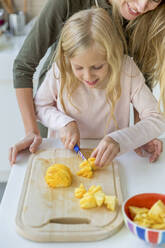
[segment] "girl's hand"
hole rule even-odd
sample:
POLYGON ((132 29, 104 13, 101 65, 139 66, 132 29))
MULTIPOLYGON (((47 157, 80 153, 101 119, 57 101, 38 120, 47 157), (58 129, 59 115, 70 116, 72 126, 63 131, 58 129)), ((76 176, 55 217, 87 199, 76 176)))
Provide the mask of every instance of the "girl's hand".
POLYGON ((74 147, 77 143, 79 146, 80 142, 80 134, 78 126, 76 122, 74 121, 71 122, 67 124, 67 125, 60 129, 60 136, 61 140, 67 150, 68 149, 73 150, 74 147))
POLYGON ((28 148, 31 153, 35 153, 37 150, 39 146, 42 142, 42 139, 40 135, 38 134, 36 134, 32 132, 33 133, 30 133, 23 139, 9 149, 9 160, 11 165, 12 165, 16 162, 16 158, 19 152, 20 152, 28 148))
POLYGON ((140 147, 136 149, 135 150, 135 151, 139 156, 144 157, 145 157, 145 154, 143 153, 147 152, 149 155, 149 160, 150 162, 154 162, 158 159, 160 155, 163 150, 163 142, 161 140, 157 139, 153 139, 153 140, 140 147))
POLYGON ((106 136, 100 141, 100 142, 96 148, 92 153, 90 156, 91 157, 95 157, 96 159, 95 163, 96 165, 97 166, 102 167, 107 164, 111 162, 116 156, 120 151, 120 147, 118 143, 110 137, 106 136))

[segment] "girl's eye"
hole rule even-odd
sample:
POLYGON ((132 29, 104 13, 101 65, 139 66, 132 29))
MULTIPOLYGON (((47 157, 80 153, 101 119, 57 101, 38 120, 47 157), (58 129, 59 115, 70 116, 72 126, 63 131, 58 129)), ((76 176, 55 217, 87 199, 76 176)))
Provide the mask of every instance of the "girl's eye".
POLYGON ((93 69, 96 70, 102 69, 103 65, 99 65, 101 66, 96 67, 98 66, 93 66, 93 69))
POLYGON ((78 70, 82 70, 84 68, 81 67, 79 67, 74 69, 78 70))

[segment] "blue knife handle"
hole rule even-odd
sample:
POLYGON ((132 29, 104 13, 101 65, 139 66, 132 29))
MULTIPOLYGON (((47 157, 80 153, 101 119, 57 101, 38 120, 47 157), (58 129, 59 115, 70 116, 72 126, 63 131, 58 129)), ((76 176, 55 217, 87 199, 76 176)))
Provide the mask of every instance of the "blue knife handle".
POLYGON ((80 150, 80 149, 78 145, 77 144, 74 146, 74 150, 77 154, 80 150))
POLYGON ((79 146, 76 144, 73 149, 74 149, 75 152, 80 155, 80 156, 83 160, 87 160, 81 152, 79 146))

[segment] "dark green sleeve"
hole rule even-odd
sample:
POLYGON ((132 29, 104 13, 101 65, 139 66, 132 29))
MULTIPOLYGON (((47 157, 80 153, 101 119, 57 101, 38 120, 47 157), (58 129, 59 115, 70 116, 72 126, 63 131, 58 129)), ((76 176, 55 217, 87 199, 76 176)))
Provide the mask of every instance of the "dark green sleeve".
POLYGON ((33 88, 32 78, 37 66, 49 47, 56 41, 58 34, 61 28, 67 17, 68 13, 68 9, 69 1, 67 0, 48 0, 46 4, 36 22, 33 28, 26 39, 19 53, 14 62, 13 70, 14 82, 14 88, 33 88))
POLYGON ((33 28, 30 33, 27 37, 19 53, 14 62, 13 70, 14 86, 16 88, 32 88, 33 84, 32 79, 33 79, 33 75, 40 61, 47 51, 48 47, 52 47, 51 52, 42 69, 40 75, 41 80, 46 72, 53 53, 62 27, 65 21, 72 15, 76 12, 80 10, 90 8, 93 4, 95 0, 48 0, 33 28))

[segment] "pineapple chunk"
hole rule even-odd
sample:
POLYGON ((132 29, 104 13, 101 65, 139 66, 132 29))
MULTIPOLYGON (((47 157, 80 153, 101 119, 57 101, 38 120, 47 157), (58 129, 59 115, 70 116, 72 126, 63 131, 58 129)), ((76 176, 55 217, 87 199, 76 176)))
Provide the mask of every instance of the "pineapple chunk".
POLYGON ((94 198, 95 196, 97 206, 99 207, 103 205, 105 197, 105 194, 101 191, 96 191, 98 192, 94 193, 94 198))
POLYGON ((133 207, 135 206, 130 206, 129 209, 131 216, 133 219, 137 214, 141 214, 148 213, 149 209, 145 208, 133 207))
POLYGON ((97 185, 92 185, 89 189, 88 191, 92 193, 96 193, 98 191, 102 191, 102 187, 100 185, 96 186, 97 185))
POLYGON ((89 194, 85 196, 80 200, 80 207, 86 209, 90 208, 94 208, 97 207, 96 201, 95 197, 91 194, 89 194))
POLYGON ((165 215, 165 207, 164 203, 160 200, 158 200, 151 208, 148 213, 148 215, 154 219, 157 219, 159 217, 164 217, 165 215))
POLYGON ((165 229, 165 204, 160 200, 159 200, 150 208, 152 209, 133 207, 135 206, 130 206, 129 209, 134 222, 139 225, 142 226, 149 228, 160 229, 158 230, 165 229))
POLYGON ((115 211, 117 204, 117 200, 116 196, 106 195, 105 194, 105 198, 104 203, 110 211, 115 211))
POLYGON ((116 208, 117 203, 117 199, 116 196, 104 195, 106 194, 102 191, 102 187, 99 185, 92 185, 87 192, 86 192, 85 188, 83 184, 80 184, 80 187, 75 190, 75 197, 80 198, 81 198, 80 203, 80 207, 83 208, 91 208, 100 207, 104 204, 106 205, 109 210, 114 211, 116 208))
POLYGON ((89 158, 89 159, 83 162, 79 165, 80 169, 81 170, 77 172, 77 175, 80 176, 88 178, 91 178, 93 175, 94 170, 96 170, 95 162, 95 158, 89 158))
POLYGON ((80 169, 81 170, 77 172, 77 175, 80 176, 88 178, 91 178, 93 174, 93 170, 92 170, 91 166, 87 166, 89 165, 85 166, 84 167, 80 169))
POLYGON ((81 183, 79 187, 75 189, 75 197, 78 198, 82 198, 85 193, 86 193, 86 190, 83 184, 82 185, 81 183))
POLYGON ((96 170, 98 168, 95 164, 95 160, 97 159, 91 157, 91 158, 88 159, 89 164, 91 165, 93 170, 96 170))

